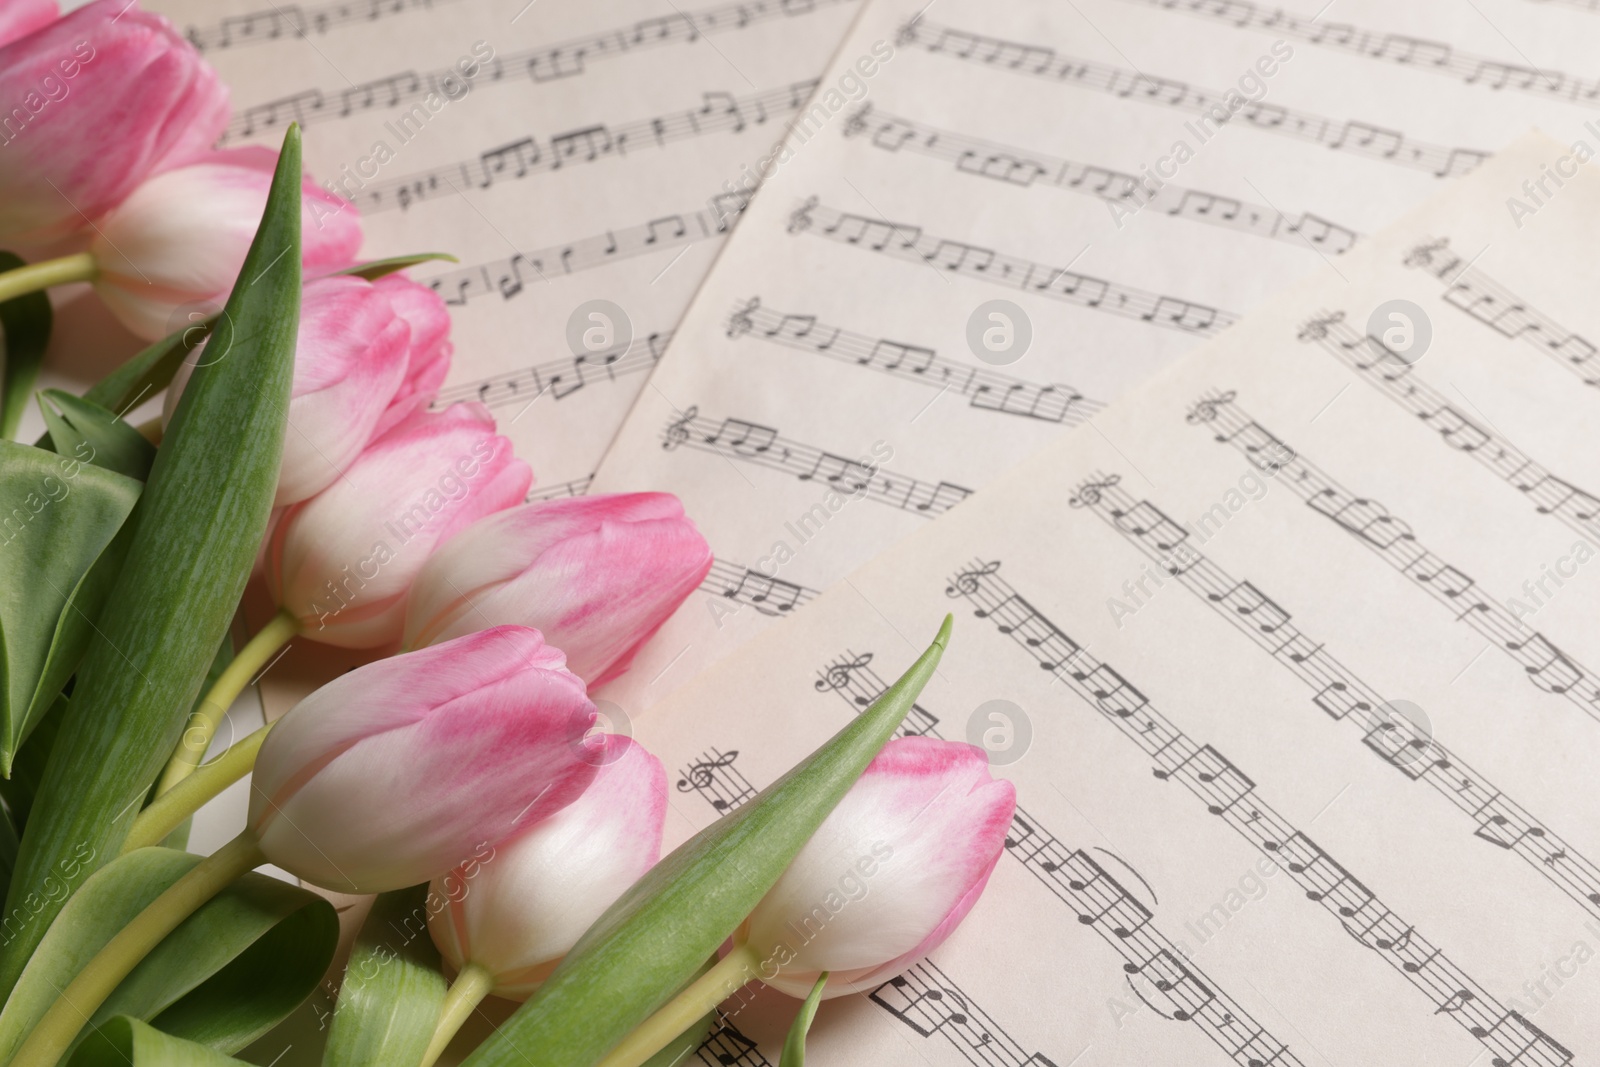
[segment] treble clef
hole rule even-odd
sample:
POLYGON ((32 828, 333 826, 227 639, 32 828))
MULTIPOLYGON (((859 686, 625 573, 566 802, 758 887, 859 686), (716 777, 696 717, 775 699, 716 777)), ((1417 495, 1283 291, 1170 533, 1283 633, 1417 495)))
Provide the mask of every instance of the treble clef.
POLYGON ((1342 309, 1328 314, 1313 318, 1305 324, 1297 335, 1297 339, 1302 342, 1319 341, 1326 339, 1329 335, 1329 327, 1343 322, 1345 318, 1345 313, 1342 309))
POLYGON ((1199 401, 1187 415, 1186 421, 1192 424, 1216 421, 1219 406, 1231 403, 1236 397, 1236 391, 1229 390, 1213 398, 1209 398, 1199 401))
POLYGON ((727 336, 731 339, 749 333, 753 327, 751 315, 761 307, 760 296, 755 296, 734 312, 730 319, 727 329, 727 336))
POLYGON ((827 692, 841 689, 847 686, 851 679, 851 672, 867 667, 873 661, 873 654, 869 652, 854 660, 847 660, 831 665, 826 669, 825 676, 815 682, 815 689, 819 692, 827 692))
POLYGON ((853 112, 849 117, 843 129, 843 137, 854 137, 866 131, 867 121, 873 110, 873 104, 869 101, 853 112))
POLYGON ((1432 266, 1435 252, 1448 250, 1449 244, 1449 237, 1435 240, 1422 242, 1407 251, 1402 259, 1402 264, 1407 267, 1423 267, 1432 266))
POLYGON ((792 234, 802 232, 809 229, 812 224, 811 212, 819 206, 821 200, 816 196, 811 196, 798 208, 791 214, 787 226, 787 232, 792 234))
POLYGON ((739 754, 737 750, 732 750, 714 759, 692 764, 688 769, 686 775, 676 783, 676 788, 682 792, 708 788, 715 779, 715 772, 719 769, 732 766, 739 754))
POLYGON ((1074 496, 1069 499, 1069 506, 1074 508, 1097 505, 1101 502, 1103 490, 1119 485, 1121 479, 1119 474, 1112 474, 1099 481, 1090 480, 1080 486, 1074 496))
POLYGON ((687 441, 690 435, 690 426, 697 417, 698 413, 698 406, 691 406, 666 428, 664 435, 663 450, 673 450, 687 441))
POLYGON ((1001 565, 1001 561, 997 560, 985 563, 980 562, 978 566, 958 573, 946 590, 946 596, 970 595, 978 591, 981 578, 996 573, 1001 565))

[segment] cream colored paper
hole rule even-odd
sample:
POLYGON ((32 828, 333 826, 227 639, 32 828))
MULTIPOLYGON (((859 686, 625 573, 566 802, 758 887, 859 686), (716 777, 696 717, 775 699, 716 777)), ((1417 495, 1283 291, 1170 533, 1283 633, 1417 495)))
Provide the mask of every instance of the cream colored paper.
MULTIPOLYGON (((303 123, 306 170, 353 201, 362 218, 365 258, 426 251, 450 252, 461 264, 427 264, 410 272, 452 301, 454 363, 439 402, 482 400, 535 472, 534 496, 581 493, 744 203, 755 165, 778 141, 859 8, 853 0, 712 0, 692 5, 650 0, 556 3, 521 0, 325 0, 299 4, 156 0, 221 73, 232 92, 235 116, 223 144, 276 144, 289 120, 303 123), (591 320, 583 309, 596 300, 610 302, 591 320)), ((301 643, 266 678, 269 716, 351 664, 350 656, 301 643)))
MULTIPOLYGON (((1600 334, 1592 298, 1600 174, 1565 163, 1563 144, 1533 135, 1285 295, 1026 462, 672 695, 638 724, 638 737, 668 764, 675 842, 767 783, 842 725, 918 655, 948 610, 956 615, 953 642, 906 728, 989 747, 995 772, 1017 784, 1019 813, 987 892, 960 930, 902 983, 822 1007, 811 1048, 819 1062, 1020 1065, 1266 1064, 1557 1065, 1600 1056, 1600 803, 1592 782, 1600 757, 1600 629, 1594 617, 1600 476, 1592 343, 1600 334), (1506 202, 1547 165, 1574 174, 1518 226, 1506 202), (1417 348, 1385 317, 1369 342, 1368 314, 1392 301, 1409 301, 1417 348)), ((733 1063, 775 1063, 791 1003, 765 996, 730 1022, 760 1048, 733 1063)))
POLYGON ((1293 279, 1312 271, 1338 276, 1355 235, 1377 230, 1534 124, 1566 140, 1587 136, 1599 81, 1589 73, 1600 20, 1585 11, 1522 0, 1252 4, 1236 0, 1021 2, 874 0, 837 55, 807 122, 716 265, 602 467, 597 490, 667 489, 680 494, 720 559, 704 588, 605 696, 635 715, 705 666, 1180 354, 1192 349, 1293 279), (997 366, 979 358, 986 333, 1002 348, 1023 326, 987 317, 990 301, 1010 301, 1031 323, 1031 343, 1017 361, 997 366), (1199 117, 1212 104, 1235 110, 1224 124, 1199 117))

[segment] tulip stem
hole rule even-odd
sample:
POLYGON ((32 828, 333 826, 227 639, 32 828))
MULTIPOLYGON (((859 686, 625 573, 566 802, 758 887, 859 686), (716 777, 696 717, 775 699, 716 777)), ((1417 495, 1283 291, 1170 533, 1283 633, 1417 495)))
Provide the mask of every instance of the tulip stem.
POLYGON ((248 829, 210 856, 201 860, 122 929, 77 973, 29 1034, 8 1067, 56 1067, 86 1022, 136 966, 171 932, 228 885, 266 860, 254 835, 248 829))
POLYGON ((492 992, 495 982, 494 975, 485 967, 469 960, 464 965, 448 990, 436 1028, 420 1067, 432 1067, 479 1004, 492 992))
POLYGON ((298 619, 281 609, 245 646, 225 669, 192 715, 157 787, 158 798, 192 774, 203 758, 223 718, 237 696, 282 646, 300 632, 298 619))
POLYGON ((675 1038, 684 1032, 755 977, 762 961, 759 953, 746 942, 739 942, 724 957, 659 1010, 611 1051, 596 1067, 640 1067, 675 1038))
POLYGON ((98 266, 93 256, 85 252, 27 265, 0 273, 0 302, 62 284, 93 280, 98 274, 98 266))
POLYGON ((273 724, 269 723, 227 749, 221 756, 199 767, 193 775, 184 779, 149 804, 136 818, 122 847, 123 853, 160 843, 203 805, 251 772, 260 749, 273 724))

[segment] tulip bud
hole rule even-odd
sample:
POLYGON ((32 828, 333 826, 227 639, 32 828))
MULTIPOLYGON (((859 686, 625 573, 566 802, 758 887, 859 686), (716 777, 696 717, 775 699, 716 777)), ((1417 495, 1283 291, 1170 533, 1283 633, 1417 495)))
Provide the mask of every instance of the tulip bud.
MULTIPOLYGON (((254 146, 209 153, 197 161, 148 180, 98 223, 89 250, 99 268, 94 287, 115 316, 137 335, 154 340, 185 324, 172 321, 177 310, 193 304, 222 304, 232 288, 263 214, 278 154, 269 148, 254 146)), ((319 186, 308 176, 302 182, 302 268, 310 276, 353 264, 362 239, 354 206, 319 186)))
POLYGON ((417 579, 407 613, 405 646, 417 647, 500 623, 534 626, 567 654, 571 669, 595 687, 623 672, 636 651, 702 581, 712 562, 712 553, 675 496, 661 492, 594 496, 536 503, 488 516, 462 532, 428 561, 417 579))
POLYGON ((400 639, 406 601, 413 579, 436 547, 479 518, 523 501, 533 476, 527 464, 513 456, 510 441, 495 434, 494 420, 481 404, 459 404, 437 413, 419 413, 369 443, 340 477, 320 493, 285 510, 267 544, 263 571, 269 592, 307 636, 324 643, 353 648, 377 647, 400 639))
POLYGON ((992 779, 983 751, 968 744, 911 736, 888 743, 742 926, 742 939, 761 961, 755 978, 792 996, 805 998, 822 971, 830 973, 823 996, 830 998, 875 987, 909 967, 944 941, 975 904, 1000 856, 1015 807, 1015 790, 1008 781, 992 779))
POLYGON ((9 0, 0 7, 0 48, 32 33, 54 21, 59 16, 55 0, 9 0))
POLYGON ((216 74, 164 17, 142 11, 125 0, 98 0, 54 21, 44 18, 46 4, 8 2, 0 24, 0 35, 35 29, 0 47, 0 160, 0 244, 41 244, 67 237, 116 206, 148 178, 194 159, 220 137, 229 116, 228 93, 216 74))
POLYGON ((578 800, 515 838, 495 844, 492 860, 475 860, 434 881, 430 895, 445 905, 429 911, 428 928, 443 956, 458 972, 469 961, 493 974, 495 995, 520 1000, 529 997, 595 920, 659 859, 667 800, 665 772, 659 760, 627 738, 607 734, 596 777, 578 800))
POLYGON ((315 691, 274 725, 257 755, 248 824, 267 860, 323 888, 355 893, 383 892, 427 881, 539 823, 578 799, 596 772, 595 741, 584 739, 596 716, 581 681, 564 668, 564 657, 531 629, 501 627, 355 669, 315 691))
MULTIPOLYGON (((371 439, 405 372, 411 331, 384 292, 362 278, 338 274, 306 282, 303 290, 287 433, 274 508, 309 498, 337 479, 371 439)), ((164 418, 169 420, 194 367, 207 362, 204 345, 180 366, 166 396, 164 418)))
POLYGON ((412 281, 397 273, 381 277, 373 284, 388 297, 397 314, 411 327, 411 342, 406 371, 391 403, 379 422, 377 433, 381 434, 432 402, 450 369, 453 347, 449 339, 451 320, 443 299, 432 289, 412 281))

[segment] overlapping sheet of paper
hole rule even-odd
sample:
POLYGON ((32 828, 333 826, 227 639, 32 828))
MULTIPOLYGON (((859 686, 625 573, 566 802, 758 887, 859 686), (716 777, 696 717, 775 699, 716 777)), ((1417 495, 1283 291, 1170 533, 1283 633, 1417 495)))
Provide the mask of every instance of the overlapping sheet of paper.
POLYGON ((1589 72, 1600 19, 1578 7, 1516 0, 1377 1, 1095 0, 994 4, 971 0, 873 0, 835 59, 793 140, 709 276, 601 469, 597 490, 667 489, 679 493, 719 556, 702 598, 681 611, 631 672, 603 694, 634 715, 740 642, 955 503, 1161 365, 1223 331, 1270 293, 1310 271, 1336 276, 1358 234, 1372 233, 1535 125, 1568 140, 1587 136, 1599 82, 1589 72), (994 300, 1008 301, 1028 322, 990 318, 994 300))
MULTIPOLYGON (((985 744, 1018 791, 1019 812, 986 895, 954 937, 927 962, 863 999, 822 1007, 811 1053, 822 1063, 1024 1064, 1559 1065, 1600 1056, 1600 807, 1592 772, 1600 753, 1600 629, 1594 610, 1600 531, 1594 288, 1600 173, 1562 162, 1571 148, 1532 134, 1398 224, 1362 244, 1096 417, 1092 428, 1067 434, 664 701, 637 726, 676 784, 670 834, 678 839, 737 805, 847 721, 918 654, 947 610, 957 616, 953 643, 905 729, 985 744), (1547 166, 1575 174, 1518 224, 1506 202, 1547 166), (1370 312, 1407 301, 1415 346, 1395 319, 1369 334, 1370 312)), ((733 1018, 722 1051, 757 1042, 737 1063, 774 1063, 786 1016, 761 1000, 733 1018)))

